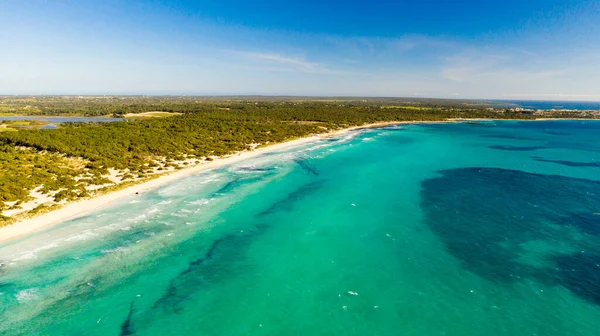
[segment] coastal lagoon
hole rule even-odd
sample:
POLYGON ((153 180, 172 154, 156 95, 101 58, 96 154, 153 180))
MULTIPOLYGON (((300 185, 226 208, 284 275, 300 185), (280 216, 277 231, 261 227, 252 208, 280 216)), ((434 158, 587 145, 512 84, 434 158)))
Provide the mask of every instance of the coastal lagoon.
MULTIPOLYGON (((50 130, 59 128, 58 124, 59 125, 63 123, 93 123, 116 122, 120 122, 126 120, 122 118, 100 117, 55 117, 33 116, 0 116, 0 123, 4 121, 35 121, 48 123, 38 128, 41 129, 46 129, 50 130)), ((25 125, 23 126, 16 126, 16 128, 37 128, 29 125, 25 125)))
POLYGON ((586 121, 525 122, 521 121, 490 121, 474 123, 417 124, 362 130, 257 157, 225 167, 199 173, 31 235, 0 244, 0 335, 491 335, 597 335, 600 318, 600 122, 586 121))
POLYGON ((0 116, 0 121, 43 121, 51 123, 87 123, 110 122, 119 122, 125 120, 122 118, 100 117, 71 117, 67 116, 63 117, 54 116, 50 117, 38 116, 0 116))

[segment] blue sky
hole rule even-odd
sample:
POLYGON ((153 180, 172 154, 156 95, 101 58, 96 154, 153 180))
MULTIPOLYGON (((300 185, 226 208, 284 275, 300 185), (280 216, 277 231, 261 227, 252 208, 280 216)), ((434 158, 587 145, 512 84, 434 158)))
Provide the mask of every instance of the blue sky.
POLYGON ((0 6, 0 94, 173 94, 224 95, 235 94, 381 96, 511 99, 600 100, 600 0, 369 0, 259 0, 255 1, 229 0, 182 1, 2 0, 0 6))

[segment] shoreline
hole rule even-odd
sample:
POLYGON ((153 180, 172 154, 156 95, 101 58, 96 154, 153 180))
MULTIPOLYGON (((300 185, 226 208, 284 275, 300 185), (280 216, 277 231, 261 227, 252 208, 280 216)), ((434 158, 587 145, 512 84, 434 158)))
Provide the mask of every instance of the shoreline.
MULTIPOLYGON (((41 230, 62 222, 78 218, 121 199, 152 190, 169 183, 200 172, 225 166, 259 156, 263 154, 309 143, 321 139, 342 135, 346 133, 363 129, 381 128, 386 126, 406 124, 449 123, 454 123, 470 121, 488 121, 501 119, 449 119, 437 121, 406 121, 382 122, 351 127, 291 140, 279 143, 268 144, 250 151, 241 152, 222 157, 209 162, 200 164, 180 170, 160 175, 154 178, 94 197, 74 202, 70 202, 63 206, 54 210, 15 222, 6 226, 0 227, 0 244, 41 230)), ((526 121, 543 121, 549 119, 520 119, 526 121)))
MULTIPOLYGON (((263 154, 309 143, 321 139, 340 135, 357 130, 382 127, 399 124, 429 123, 421 121, 407 122, 384 122, 351 127, 319 134, 312 135, 279 143, 268 144, 250 151, 241 152, 222 157, 209 162, 202 163, 191 167, 160 175, 152 179, 128 186, 123 189, 108 192, 99 196, 72 202, 54 210, 28 218, 22 219, 16 222, 0 228, 0 244, 42 230, 62 222, 78 218, 121 199, 152 190, 169 183, 203 171, 218 168, 259 156, 263 154)), ((456 122, 447 119, 447 121, 436 121, 433 123, 456 122)))

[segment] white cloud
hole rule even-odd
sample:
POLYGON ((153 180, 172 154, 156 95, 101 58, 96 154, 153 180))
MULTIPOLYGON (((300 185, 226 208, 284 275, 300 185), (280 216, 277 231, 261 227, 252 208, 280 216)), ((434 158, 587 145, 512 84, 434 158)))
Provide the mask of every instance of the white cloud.
POLYGON ((242 52, 241 54, 254 59, 265 61, 273 63, 292 66, 311 71, 321 66, 319 63, 309 62, 298 57, 294 57, 286 56, 278 54, 265 53, 247 52, 242 52))
POLYGON ((445 40, 440 38, 423 35, 406 35, 401 37, 393 39, 387 41, 392 49, 395 51, 403 52, 422 50, 427 49, 432 50, 442 50, 446 51, 450 49, 454 49, 461 45, 457 42, 449 40, 445 40))
POLYGON ((245 58, 262 63, 270 67, 271 70, 292 71, 296 71, 314 73, 329 73, 333 72, 325 65, 317 62, 312 62, 300 57, 290 56, 276 53, 256 52, 236 52, 240 55, 245 58))
POLYGON ((241 51, 225 51, 234 57, 233 62, 236 68, 247 70, 275 72, 289 72, 304 73, 310 75, 319 75, 346 76, 359 74, 359 72, 347 70, 347 68, 357 64, 357 60, 350 59, 342 57, 329 60, 332 65, 322 62, 308 61, 305 57, 289 55, 283 53, 269 52, 241 51))
POLYGON ((542 53, 520 49, 493 47, 485 48, 467 48, 463 52, 444 58, 444 63, 438 74, 441 78, 448 81, 448 85, 460 90, 465 97, 511 98, 532 99, 558 99, 565 100, 598 99, 600 95, 600 89, 595 85, 600 79, 600 68, 598 60, 598 55, 593 52, 584 53, 566 50, 560 53, 542 53))
POLYGON ((358 55, 380 56, 385 55, 389 57, 399 56, 413 52, 417 53, 422 52, 442 50, 445 52, 458 48, 461 44, 453 40, 417 34, 409 34, 404 36, 394 37, 349 37, 329 36, 319 37, 323 42, 332 47, 334 51, 358 55))

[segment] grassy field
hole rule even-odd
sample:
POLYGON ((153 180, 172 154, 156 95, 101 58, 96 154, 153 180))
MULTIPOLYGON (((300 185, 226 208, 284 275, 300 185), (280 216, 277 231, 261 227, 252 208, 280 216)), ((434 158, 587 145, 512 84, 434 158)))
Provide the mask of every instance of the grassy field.
POLYGON ((381 106, 382 109, 398 109, 417 110, 427 110, 431 109, 431 108, 419 106, 400 106, 392 105, 388 105, 386 106, 381 106))
POLYGON ((0 124, 0 132, 6 132, 13 131, 17 131, 17 129, 6 126, 8 125, 0 124))
POLYGON ((169 117, 177 115, 181 115, 182 113, 173 112, 155 111, 150 111, 152 112, 136 113, 130 113, 125 115, 124 117, 127 118, 158 118, 169 117))

